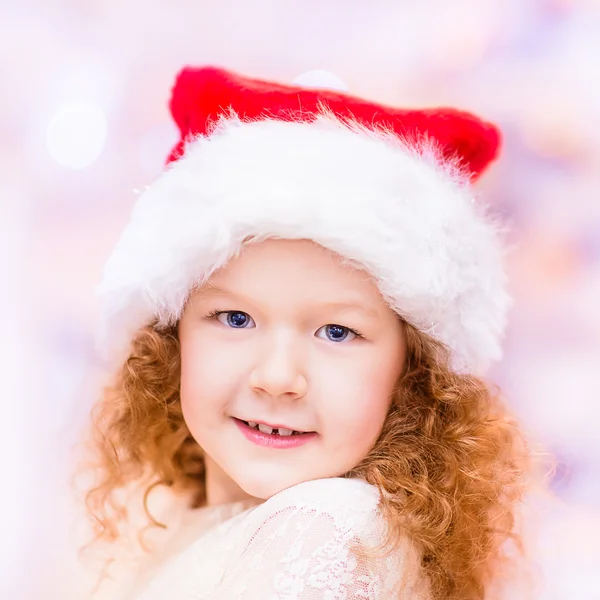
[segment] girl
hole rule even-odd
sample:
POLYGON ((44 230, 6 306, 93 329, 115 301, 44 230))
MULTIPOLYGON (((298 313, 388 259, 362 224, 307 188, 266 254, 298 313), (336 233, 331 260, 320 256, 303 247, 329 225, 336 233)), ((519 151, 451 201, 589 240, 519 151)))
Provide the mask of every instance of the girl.
POLYGON ((124 597, 133 600, 266 600, 367 599, 476 600, 499 590, 510 551, 506 541, 520 542, 513 523, 527 472, 527 451, 503 403, 480 378, 491 361, 498 358, 508 299, 497 228, 474 199, 470 184, 496 156, 499 138, 496 128, 458 110, 396 110, 333 91, 299 88, 249 79, 215 68, 183 69, 174 87, 171 110, 182 134, 166 172, 140 196, 127 228, 107 265, 101 291, 104 310, 103 340, 117 372, 94 413, 100 479, 87 496, 99 539, 116 540, 135 507, 145 506, 149 523, 161 527, 146 502, 161 488, 187 504, 178 530, 158 548, 124 597), (122 490, 141 490, 140 499, 122 490))

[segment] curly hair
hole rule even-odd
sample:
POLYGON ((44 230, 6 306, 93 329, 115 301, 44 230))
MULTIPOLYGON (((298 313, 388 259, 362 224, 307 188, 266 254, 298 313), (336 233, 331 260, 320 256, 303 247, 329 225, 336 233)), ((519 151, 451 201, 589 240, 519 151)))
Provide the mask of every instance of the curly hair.
MULTIPOLYGON (((388 523, 390 548, 406 532, 423 551, 422 565, 435 600, 480 600, 488 597, 499 572, 514 558, 507 549, 507 541, 521 549, 520 538, 516 531, 516 508, 526 488, 530 460, 523 434, 498 395, 477 377, 457 373, 451 368, 447 348, 406 323, 407 362, 380 436, 371 452, 348 476, 360 477, 382 490, 382 510, 388 523)), ((113 541, 119 537, 120 525, 128 519, 126 503, 119 499, 118 491, 136 481, 145 487, 144 506, 150 525, 158 525, 146 507, 147 494, 159 483, 187 496, 191 507, 201 507, 206 501, 203 452, 190 433, 183 418, 179 394, 179 344, 176 327, 162 332, 151 325, 142 329, 132 343, 130 355, 93 411, 93 440, 100 479, 86 495, 87 508, 95 526, 96 538, 113 541)))

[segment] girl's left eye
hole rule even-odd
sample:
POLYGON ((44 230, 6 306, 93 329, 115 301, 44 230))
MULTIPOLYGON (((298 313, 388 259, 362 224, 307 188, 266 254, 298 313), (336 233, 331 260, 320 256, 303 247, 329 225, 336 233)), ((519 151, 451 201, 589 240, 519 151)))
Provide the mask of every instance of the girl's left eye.
POLYGON ((329 324, 320 328, 315 334, 315 336, 335 342, 340 342, 349 341, 362 336, 356 331, 346 327, 334 324, 329 324))
POLYGON ((219 322, 229 327, 238 329, 254 327, 255 325, 254 321, 247 313, 240 311, 222 311, 214 315, 219 322))

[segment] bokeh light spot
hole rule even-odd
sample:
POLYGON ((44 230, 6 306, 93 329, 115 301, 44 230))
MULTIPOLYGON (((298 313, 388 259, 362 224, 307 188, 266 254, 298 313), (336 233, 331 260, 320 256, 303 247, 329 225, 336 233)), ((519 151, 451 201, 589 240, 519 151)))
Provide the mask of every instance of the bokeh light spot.
POLYGON ((292 84, 301 87, 323 89, 329 89, 339 91, 348 91, 348 88, 345 82, 338 76, 330 71, 319 69, 308 71, 300 75, 293 80, 292 84))
POLYGON ((73 103, 62 106, 55 114, 49 123, 46 134, 46 143, 49 153, 55 161, 63 166, 73 169, 82 169, 87 167, 95 161, 103 150, 106 141, 107 129, 107 121, 103 110, 94 103, 73 103))

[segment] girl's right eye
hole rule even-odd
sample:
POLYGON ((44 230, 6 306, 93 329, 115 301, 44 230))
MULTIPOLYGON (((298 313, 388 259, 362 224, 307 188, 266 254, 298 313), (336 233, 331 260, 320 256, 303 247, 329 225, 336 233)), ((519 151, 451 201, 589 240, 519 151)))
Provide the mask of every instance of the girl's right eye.
POLYGON ((219 322, 229 327, 238 329, 255 327, 255 324, 253 320, 247 313, 240 311, 223 311, 217 313, 215 316, 219 322))

